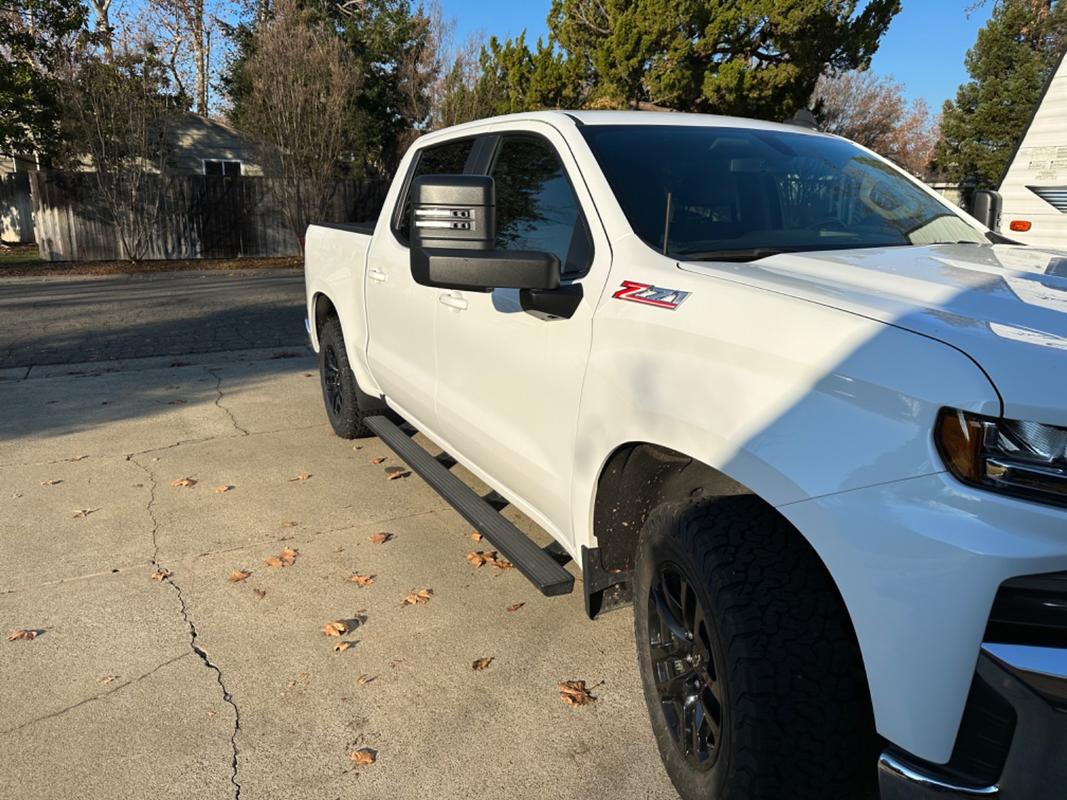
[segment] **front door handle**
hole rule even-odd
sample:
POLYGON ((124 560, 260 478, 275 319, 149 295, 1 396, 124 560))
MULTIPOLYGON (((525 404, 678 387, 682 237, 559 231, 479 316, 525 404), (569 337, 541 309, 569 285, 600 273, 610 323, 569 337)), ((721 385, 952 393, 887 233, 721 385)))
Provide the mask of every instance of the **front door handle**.
POLYGON ((448 307, 457 310, 464 310, 468 308, 468 303, 461 295, 453 293, 444 293, 439 296, 439 302, 448 307))
POLYGON ((369 279, 379 282, 383 282, 387 279, 387 275, 383 271, 372 267, 368 269, 367 275, 369 279))

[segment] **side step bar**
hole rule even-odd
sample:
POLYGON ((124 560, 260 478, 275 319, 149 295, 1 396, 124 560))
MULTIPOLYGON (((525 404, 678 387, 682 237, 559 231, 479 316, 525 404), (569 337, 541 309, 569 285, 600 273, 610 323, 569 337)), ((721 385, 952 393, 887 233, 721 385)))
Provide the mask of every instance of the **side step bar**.
POLYGON ((384 416, 373 416, 365 419, 366 425, 441 496, 546 596, 566 594, 573 590, 574 578, 551 554, 537 545, 430 454, 384 416))

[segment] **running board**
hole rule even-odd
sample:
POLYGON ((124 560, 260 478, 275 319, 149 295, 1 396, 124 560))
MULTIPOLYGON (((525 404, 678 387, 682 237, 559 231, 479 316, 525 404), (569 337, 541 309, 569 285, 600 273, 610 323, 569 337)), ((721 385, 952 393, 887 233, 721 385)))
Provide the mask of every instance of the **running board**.
POLYGON ((574 578, 551 554, 537 545, 468 486, 393 423, 383 416, 373 416, 365 419, 365 424, 413 470, 447 501, 450 505, 546 596, 566 594, 573 590, 574 578))

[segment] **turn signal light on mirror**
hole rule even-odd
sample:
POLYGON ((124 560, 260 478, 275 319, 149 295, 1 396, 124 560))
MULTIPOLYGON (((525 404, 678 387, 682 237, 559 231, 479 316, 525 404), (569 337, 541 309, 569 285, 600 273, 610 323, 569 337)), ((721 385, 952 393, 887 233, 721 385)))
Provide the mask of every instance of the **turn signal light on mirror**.
POLYGON ((1012 220, 1009 226, 1010 230, 1014 232, 1026 232, 1030 231, 1032 224, 1029 220, 1012 220))

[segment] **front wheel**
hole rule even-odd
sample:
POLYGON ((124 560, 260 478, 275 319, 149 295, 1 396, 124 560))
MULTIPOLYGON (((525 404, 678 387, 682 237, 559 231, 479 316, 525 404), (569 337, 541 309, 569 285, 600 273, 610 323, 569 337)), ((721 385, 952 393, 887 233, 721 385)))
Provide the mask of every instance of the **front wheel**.
POLYGON ((640 672, 654 734, 666 770, 683 800, 864 800, 876 796, 876 745, 865 677, 852 627, 835 587, 819 559, 788 523, 756 498, 745 495, 663 505, 651 513, 640 535, 634 590, 635 630, 640 672))
POLYGON ((356 380, 348 361, 339 319, 331 316, 324 322, 319 335, 319 363, 320 379, 327 416, 335 433, 342 438, 351 439, 369 436, 370 432, 364 422, 365 414, 359 403, 360 394, 356 380))

